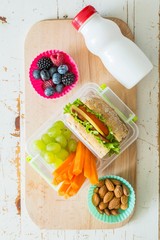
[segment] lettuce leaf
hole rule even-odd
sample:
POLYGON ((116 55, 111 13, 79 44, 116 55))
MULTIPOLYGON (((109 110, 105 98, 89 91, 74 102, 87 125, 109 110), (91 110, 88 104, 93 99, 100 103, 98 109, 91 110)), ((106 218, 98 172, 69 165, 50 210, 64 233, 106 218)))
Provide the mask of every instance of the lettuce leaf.
POLYGON ((71 103, 67 104, 64 108, 64 113, 68 113, 72 114, 71 110, 71 106, 73 105, 78 106, 76 107, 83 106, 84 105, 80 99, 76 99, 71 105, 71 103))

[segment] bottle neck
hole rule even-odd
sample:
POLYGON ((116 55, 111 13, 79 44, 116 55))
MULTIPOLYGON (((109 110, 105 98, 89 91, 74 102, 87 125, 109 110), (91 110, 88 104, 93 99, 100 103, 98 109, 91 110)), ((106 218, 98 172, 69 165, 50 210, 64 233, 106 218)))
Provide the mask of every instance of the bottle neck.
POLYGON ((101 16, 96 12, 90 16, 81 26, 78 31, 82 33, 83 35, 87 33, 89 29, 90 31, 93 27, 94 30, 95 24, 101 20, 101 16))
POLYGON ((97 12, 95 8, 93 6, 89 5, 84 8, 76 15, 72 21, 73 26, 77 29, 75 30, 79 30, 79 29, 87 19, 91 16, 96 12, 97 12))

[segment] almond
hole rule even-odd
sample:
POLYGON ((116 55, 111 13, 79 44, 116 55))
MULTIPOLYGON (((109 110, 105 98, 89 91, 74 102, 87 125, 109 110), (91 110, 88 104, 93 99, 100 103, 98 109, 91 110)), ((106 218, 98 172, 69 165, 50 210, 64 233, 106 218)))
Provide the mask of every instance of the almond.
POLYGON ((99 193, 100 198, 103 198, 107 192, 107 189, 106 185, 103 185, 101 188, 100 186, 99 193))
POLYGON ((122 187, 124 195, 129 196, 130 192, 129 194, 129 189, 123 184, 122 183, 122 187))
POLYGON ((124 204, 128 203, 128 196, 124 195, 122 196, 121 197, 121 203, 124 204))
POLYGON ((104 212, 104 211, 99 209, 99 207, 96 207, 97 211, 101 214, 105 213, 104 212))
POLYGON ((110 212, 110 211, 107 207, 105 210, 104 208, 104 213, 109 216, 111 215, 110 212))
POLYGON ((97 187, 101 187, 105 184, 105 180, 99 180, 98 184, 97 182, 97 187))
POLYGON ((118 213, 119 215, 118 210, 114 209, 109 212, 113 215, 118 215, 118 213))
POLYGON ((114 185, 111 180, 107 179, 105 181, 106 188, 107 186, 108 191, 114 191, 114 187, 115 189, 114 185))
POLYGON ((120 204, 120 198, 118 198, 114 197, 109 203, 108 205, 108 209, 111 209, 109 210, 114 209, 120 204))
POLYGON ((120 209, 121 204, 119 204, 113 209, 120 209))
POLYGON ((108 203, 100 202, 99 207, 100 210, 104 210, 106 207, 107 209, 108 203))
POLYGON ((103 199, 103 202, 106 203, 110 201, 114 196, 113 190, 112 192, 110 191, 106 193, 103 199))
POLYGON ((114 193, 117 198, 121 197, 123 195, 123 191, 121 186, 120 185, 116 185, 115 190, 114 188, 114 193))
POLYGON ((98 193, 99 192, 99 188, 97 186, 94 190, 94 193, 98 193))
POLYGON ((128 203, 124 204, 121 204, 120 207, 122 210, 126 210, 128 207, 128 203))
POLYGON ((100 198, 98 194, 96 193, 94 193, 92 197, 92 202, 94 206, 98 206, 100 201, 100 198))
POLYGON ((112 181, 114 185, 121 185, 121 182, 119 180, 115 179, 111 179, 111 181, 112 181))

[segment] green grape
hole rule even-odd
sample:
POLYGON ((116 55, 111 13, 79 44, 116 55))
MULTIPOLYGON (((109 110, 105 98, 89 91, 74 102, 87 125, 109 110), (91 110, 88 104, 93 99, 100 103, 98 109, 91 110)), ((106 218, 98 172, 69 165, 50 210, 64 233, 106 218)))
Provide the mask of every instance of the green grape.
POLYGON ((69 139, 70 138, 72 133, 68 128, 64 128, 63 131, 63 135, 67 138, 65 139, 69 139))
POLYGON ((61 130, 62 129, 65 127, 64 123, 60 120, 58 121, 57 121, 53 124, 53 128, 54 127, 61 130))
POLYGON ((47 134, 43 134, 41 138, 42 141, 46 144, 51 143, 49 142, 53 142, 52 141, 51 137, 47 134))
POLYGON ((44 142, 41 140, 35 140, 34 143, 34 148, 39 151, 41 152, 45 150, 46 150, 46 146, 44 142))
POLYGON ((60 135, 55 138, 56 142, 58 142, 61 146, 61 147, 65 148, 67 146, 67 142, 66 138, 62 135, 60 135))
POLYGON ((55 162, 54 163, 55 168, 58 168, 63 162, 64 161, 59 158, 56 158, 55 162))
POLYGON ((68 157, 69 153, 67 150, 62 148, 61 151, 60 151, 56 154, 56 158, 58 158, 64 161, 67 157, 68 157))
POLYGON ((68 148, 69 152, 75 152, 77 147, 77 141, 74 139, 70 139, 68 142, 68 148))
POLYGON ((54 163, 56 159, 55 158, 54 154, 51 152, 45 152, 44 156, 44 160, 48 163, 50 164, 54 163))
POLYGON ((44 150, 40 152, 40 155, 43 159, 46 152, 46 150, 44 150))
POLYGON ((49 129, 48 132, 49 137, 54 138, 55 138, 60 135, 61 135, 62 131, 61 133, 61 130, 54 127, 53 127, 49 129))
POLYGON ((61 145, 58 143, 53 142, 48 144, 47 143, 46 150, 50 152, 57 153, 61 150, 61 145))

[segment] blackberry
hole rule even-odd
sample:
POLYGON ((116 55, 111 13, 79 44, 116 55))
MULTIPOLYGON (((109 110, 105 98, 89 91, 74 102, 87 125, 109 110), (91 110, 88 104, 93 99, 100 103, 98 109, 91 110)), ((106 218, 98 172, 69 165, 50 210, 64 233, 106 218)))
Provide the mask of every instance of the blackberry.
POLYGON ((42 58, 38 60, 37 65, 40 70, 47 69, 49 69, 52 65, 53 67, 53 64, 50 58, 48 57, 42 57, 42 58))
POLYGON ((75 75, 72 73, 67 73, 63 75, 62 78, 62 83, 67 86, 72 84, 73 83, 75 79, 75 75))

